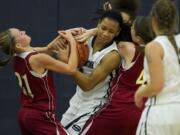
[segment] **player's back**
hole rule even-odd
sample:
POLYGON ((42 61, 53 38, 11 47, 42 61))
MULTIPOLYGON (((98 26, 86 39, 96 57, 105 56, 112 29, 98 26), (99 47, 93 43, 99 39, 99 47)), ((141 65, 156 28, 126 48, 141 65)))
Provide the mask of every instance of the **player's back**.
MULTIPOLYGON (((163 49, 164 53, 163 60, 163 64, 164 82, 164 86, 162 90, 158 95, 153 97, 148 100, 147 104, 150 104, 150 102, 153 102, 153 104, 162 104, 167 103, 180 102, 180 66, 179 64, 177 55, 174 48, 172 44, 169 40, 167 36, 162 35, 155 38, 154 41, 159 43, 163 49)), ((148 82, 149 80, 149 73, 147 64, 147 60, 145 58, 145 66, 144 64, 145 70, 145 76, 148 82)), ((180 36, 178 35, 176 36, 174 36, 177 44, 178 48, 180 48, 180 36)))
POLYGON ((55 90, 53 82, 52 73, 47 70, 42 74, 38 74, 32 70, 30 65, 29 62, 29 58, 33 55, 38 54, 35 52, 24 52, 26 53, 16 54, 16 55, 14 59, 14 63, 15 75, 17 76, 21 90, 21 106, 23 107, 27 107, 45 111, 48 111, 55 110, 55 90))
POLYGON ((109 98, 111 104, 118 105, 118 106, 122 104, 134 103, 134 94, 137 89, 140 85, 144 83, 144 81, 143 74, 144 76, 143 66, 144 54, 140 53, 136 51, 135 55, 132 62, 129 66, 130 67, 125 67, 124 60, 122 60, 122 62, 119 68, 118 75, 113 79, 112 84, 112 85, 109 98))

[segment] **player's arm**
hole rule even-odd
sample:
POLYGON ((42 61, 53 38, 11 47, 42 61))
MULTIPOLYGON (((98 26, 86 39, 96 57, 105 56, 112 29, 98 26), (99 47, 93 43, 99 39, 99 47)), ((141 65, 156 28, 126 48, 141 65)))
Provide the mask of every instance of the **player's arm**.
POLYGON ((78 42, 87 42, 90 37, 97 35, 97 28, 93 28, 93 29, 86 30, 85 32, 75 37, 78 42))
POLYGON ((74 74, 76 70, 78 63, 77 53, 76 42, 72 35, 69 31, 65 31, 67 32, 62 32, 61 35, 62 36, 69 42, 70 46, 70 55, 68 61, 68 63, 65 63, 61 61, 57 60, 50 56, 46 54, 42 53, 40 53, 31 57, 30 59, 34 66, 35 65, 37 67, 41 67, 45 69, 48 69, 53 71, 62 73, 67 74, 74 74))
MULTIPOLYGON (((145 97, 151 97, 157 95, 163 88, 164 82, 163 67, 163 63, 162 61, 164 53, 163 52, 163 48, 159 45, 160 44, 156 42, 152 42, 148 44, 145 49, 145 54, 147 59, 149 71, 150 76, 150 80, 147 85, 144 86, 144 85, 140 87, 137 91, 135 95, 135 100, 138 107, 138 101, 139 103, 140 104, 141 100, 145 97)), ((139 106, 140 107, 141 105, 139 106)))
POLYGON ((57 36, 54 40, 49 43, 46 47, 35 47, 34 50, 40 53, 45 53, 57 59, 66 63, 68 62, 69 54, 69 47, 70 49, 68 42, 63 38, 59 36, 57 36))
POLYGON ((109 53, 105 56, 104 57, 101 61, 99 65, 94 69, 90 75, 88 75, 84 74, 79 71, 76 71, 76 72, 73 77, 74 77, 75 81, 82 89, 82 90, 87 91, 91 90, 92 89, 99 83, 105 79, 113 70, 118 68, 120 61, 120 57, 117 51, 113 51, 109 53))
POLYGON ((56 52, 56 49, 57 43, 58 45, 61 40, 60 35, 57 36, 57 37, 50 42, 47 46, 43 47, 34 47, 34 50, 40 53, 45 53, 52 56, 54 52, 55 50, 56 52))

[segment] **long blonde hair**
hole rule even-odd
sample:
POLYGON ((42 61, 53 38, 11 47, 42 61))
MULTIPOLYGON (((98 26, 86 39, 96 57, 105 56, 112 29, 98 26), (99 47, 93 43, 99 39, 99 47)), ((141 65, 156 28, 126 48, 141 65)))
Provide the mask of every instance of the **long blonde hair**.
POLYGON ((14 42, 10 32, 9 30, 5 30, 7 31, 0 32, 0 58, 1 56, 0 61, 0 67, 4 66, 5 65, 11 60, 14 53, 13 45, 13 41, 14 42))

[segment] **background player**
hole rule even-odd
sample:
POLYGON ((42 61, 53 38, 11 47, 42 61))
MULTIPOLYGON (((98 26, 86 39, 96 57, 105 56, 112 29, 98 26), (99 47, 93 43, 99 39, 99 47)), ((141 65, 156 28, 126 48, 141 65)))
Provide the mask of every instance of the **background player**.
MULTIPOLYGON (((98 9, 97 13, 98 12, 100 14, 105 11, 109 11, 112 10, 117 12, 122 16, 124 25, 125 28, 123 30, 125 31, 121 31, 121 32, 116 39, 115 39, 117 43, 120 41, 132 41, 131 34, 130 32, 132 23, 134 20, 136 16, 139 5, 139 0, 110 0, 110 1, 103 3, 102 8, 98 9)), ((84 33, 76 37, 76 38, 79 42, 83 42, 87 40, 88 38, 97 34, 97 29, 95 28, 93 29, 92 29, 84 31, 84 33)))
POLYGON ((135 101, 137 106, 140 107, 143 105, 142 101, 144 97, 148 97, 148 101, 146 102, 146 106, 142 114, 138 127, 136 134, 139 135, 151 135, 149 134, 158 135, 180 135, 180 119, 179 115, 180 111, 180 50, 180 37, 174 34, 177 30, 177 20, 178 14, 175 5, 169 0, 157 0, 153 6, 151 12, 152 20, 152 24, 153 30, 156 36, 156 37, 153 41, 146 45, 145 50, 145 54, 146 56, 144 68, 145 72, 145 76, 147 81, 147 85, 140 87, 137 91, 135 95, 135 101))

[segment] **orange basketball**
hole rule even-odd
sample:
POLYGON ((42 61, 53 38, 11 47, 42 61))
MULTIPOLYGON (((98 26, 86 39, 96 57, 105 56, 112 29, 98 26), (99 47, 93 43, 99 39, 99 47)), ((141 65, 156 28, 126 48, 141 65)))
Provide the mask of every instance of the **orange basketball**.
POLYGON ((77 46, 78 58, 78 67, 82 67, 87 61, 89 56, 89 49, 87 45, 87 44, 77 42, 77 46))

